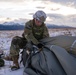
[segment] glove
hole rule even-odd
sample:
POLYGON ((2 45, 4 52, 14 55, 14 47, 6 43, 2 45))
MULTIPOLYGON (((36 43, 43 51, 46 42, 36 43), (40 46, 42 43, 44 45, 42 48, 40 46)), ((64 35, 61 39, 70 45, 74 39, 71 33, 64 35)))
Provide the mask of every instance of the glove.
POLYGON ((29 56, 30 52, 31 54, 33 50, 33 46, 32 42, 28 42, 25 47, 26 52, 29 56))
POLYGON ((38 48, 42 48, 43 46, 44 45, 40 43, 38 44, 37 45, 38 48))

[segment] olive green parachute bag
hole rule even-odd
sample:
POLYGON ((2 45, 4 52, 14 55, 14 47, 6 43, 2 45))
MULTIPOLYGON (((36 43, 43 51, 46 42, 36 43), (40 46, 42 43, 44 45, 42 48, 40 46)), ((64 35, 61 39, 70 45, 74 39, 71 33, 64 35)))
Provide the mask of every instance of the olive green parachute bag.
MULTIPOLYGON (((28 60, 27 58, 25 65, 24 74, 22 75, 26 75, 26 73, 29 75, 76 75, 76 57, 74 57, 73 55, 69 54, 74 51, 75 53, 76 47, 76 42, 75 44, 76 37, 74 36, 55 36, 57 37, 52 37, 46 38, 41 40, 40 42, 44 44, 44 45, 43 49, 39 52, 34 54, 35 55, 30 55, 30 59, 28 56, 28 60)), ((23 57, 25 55, 24 53, 23 57)), ((24 57, 23 60, 25 60, 24 57)), ((24 52, 26 52, 25 50, 24 52)), ((76 53, 75 55, 76 56, 76 53)))

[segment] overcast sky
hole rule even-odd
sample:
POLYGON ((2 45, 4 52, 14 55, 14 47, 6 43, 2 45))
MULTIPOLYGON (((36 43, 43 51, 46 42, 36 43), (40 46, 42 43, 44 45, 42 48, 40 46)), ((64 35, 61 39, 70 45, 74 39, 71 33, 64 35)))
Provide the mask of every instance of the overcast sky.
POLYGON ((65 25, 72 26, 76 27, 76 0, 0 0, 0 23, 7 21, 11 21, 15 19, 22 19, 20 18, 27 19, 32 19, 32 15, 38 10, 42 10, 47 14, 47 18, 46 23, 61 25, 65 25))

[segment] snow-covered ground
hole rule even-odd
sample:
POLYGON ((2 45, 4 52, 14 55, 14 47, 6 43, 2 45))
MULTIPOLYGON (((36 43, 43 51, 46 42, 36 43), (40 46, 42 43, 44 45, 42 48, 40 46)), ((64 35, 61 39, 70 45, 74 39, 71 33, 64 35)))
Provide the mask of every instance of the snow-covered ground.
MULTIPOLYGON (((0 31, 0 50, 3 50, 5 55, 8 55, 9 53, 10 46, 12 38, 12 37, 17 36, 21 36, 21 35, 23 31, 0 31)), ((20 69, 16 71, 11 71, 10 66, 13 64, 12 61, 7 61, 3 60, 5 61, 5 66, 4 67, 0 67, 0 75, 15 75, 13 74, 18 75, 23 75, 23 72, 24 68, 22 64, 20 64, 20 69)))
MULTIPOLYGON (((20 69, 15 71, 11 71, 11 69, 9 67, 9 62, 8 61, 4 62, 6 63, 4 67, 0 68, 0 75, 15 75, 13 74, 18 75, 23 75, 23 73, 24 67, 20 67, 20 69)), ((10 63, 11 63, 11 62, 10 61, 10 63)))
MULTIPOLYGON (((0 50, 3 50, 6 56, 7 54, 8 56, 9 52, 10 46, 12 38, 12 37, 17 36, 22 36, 20 35, 24 32, 22 31, 0 31, 0 50)), ((0 67, 0 75, 15 75, 13 74, 18 75, 23 75, 23 72, 24 68, 22 64, 20 64, 21 69, 20 67, 20 69, 16 71, 11 71, 10 68, 11 64, 12 66, 12 62, 10 61, 5 61, 5 66, 4 67, 0 67)), ((63 30, 49 30, 49 33, 52 38, 52 36, 63 35, 76 36, 76 30, 69 30, 71 31, 63 30)))

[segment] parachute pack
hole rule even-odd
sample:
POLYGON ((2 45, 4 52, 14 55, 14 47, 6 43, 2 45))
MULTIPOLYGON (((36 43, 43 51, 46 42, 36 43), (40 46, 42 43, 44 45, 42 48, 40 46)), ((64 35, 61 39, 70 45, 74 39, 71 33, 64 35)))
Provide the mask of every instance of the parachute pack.
POLYGON ((76 53, 75 55, 74 53, 75 57, 74 55, 73 57, 73 53, 71 52, 76 51, 76 42, 75 44, 76 37, 72 36, 55 36, 57 37, 52 37, 46 38, 41 40, 40 43, 41 41, 44 45, 43 49, 40 51, 37 50, 37 48, 33 48, 35 49, 35 52, 32 52, 28 55, 26 51, 26 49, 24 49, 23 54, 23 63, 25 67, 24 70, 24 74, 22 75, 26 75, 26 73, 29 75, 76 75, 76 53), (28 56, 27 57, 27 58, 24 57, 28 56))

